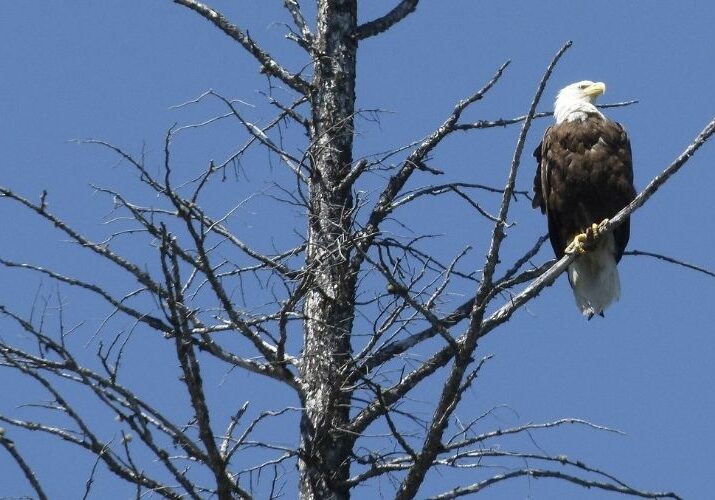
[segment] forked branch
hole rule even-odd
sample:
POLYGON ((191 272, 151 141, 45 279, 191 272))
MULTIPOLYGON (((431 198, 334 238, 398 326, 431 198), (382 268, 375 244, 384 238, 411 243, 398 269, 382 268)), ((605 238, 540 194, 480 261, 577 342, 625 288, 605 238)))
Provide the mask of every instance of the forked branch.
POLYGON ((227 20, 227 18, 217 11, 205 4, 192 0, 174 0, 174 2, 195 11, 241 45, 247 51, 260 63, 263 71, 270 75, 279 79, 296 91, 307 96, 310 92, 310 84, 304 80, 299 76, 288 71, 275 60, 270 54, 265 51, 245 32, 227 20))
POLYGON ((381 194, 365 226, 354 239, 359 242, 359 251, 355 256, 351 264, 356 271, 363 262, 363 256, 372 245, 378 233, 380 224, 391 212, 394 207, 393 203, 415 170, 423 168, 425 158, 449 135, 454 132, 459 119, 466 108, 475 102, 481 100, 486 94, 498 81, 509 64, 507 60, 497 71, 485 86, 467 98, 459 102, 445 121, 429 136, 421 142, 389 180, 381 194))

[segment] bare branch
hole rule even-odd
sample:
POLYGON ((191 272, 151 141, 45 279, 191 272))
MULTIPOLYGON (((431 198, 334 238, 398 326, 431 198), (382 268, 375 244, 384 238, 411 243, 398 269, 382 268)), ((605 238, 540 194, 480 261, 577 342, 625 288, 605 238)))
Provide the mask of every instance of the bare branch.
POLYGON ((357 270, 362 262, 362 256, 372 244, 379 231, 379 225, 390 213, 393 206, 393 202, 415 170, 421 167, 426 156, 446 137, 453 132, 462 112, 471 104, 483 98, 486 93, 497 83, 509 63, 507 60, 497 71, 491 79, 485 86, 467 98, 459 102, 450 115, 437 130, 419 144, 417 148, 411 153, 395 175, 390 178, 369 218, 365 228, 361 230, 355 239, 359 241, 361 252, 353 258, 352 267, 357 270))
POLYGON ((312 48, 313 42, 313 36, 303 15, 299 4, 297 0, 284 0, 284 5, 288 10, 293 18, 294 22, 300 31, 304 42, 307 48, 312 48))
MULTIPOLYGON (((513 118, 507 119, 502 118, 494 120, 480 120, 476 122, 459 124, 455 126, 455 129, 465 131, 475 129, 482 129, 498 127, 504 127, 522 122, 524 122, 527 118, 527 114, 513 118)), ((596 107, 603 109, 628 106, 639 103, 638 99, 614 103, 600 104, 596 107)), ((533 115, 533 119, 538 119, 553 116, 553 111, 544 111, 542 112, 538 112, 533 115)))
POLYGON ((24 263, 17 263, 0 258, 0 264, 10 268, 18 268, 31 270, 48 276, 58 281, 90 291, 98 295, 118 310, 148 325, 154 329, 166 333, 171 332, 171 327, 158 318, 153 316, 136 310, 123 303, 124 299, 119 300, 113 297, 98 285, 87 283, 81 280, 65 276, 51 270, 42 267, 24 263))
POLYGON ((25 461, 17 449, 15 443, 6 437, 4 435, 6 431, 0 427, 0 445, 3 446, 12 457, 21 469, 26 478, 31 485, 40 500, 46 500, 48 498, 36 477, 34 472, 31 468, 25 461))
MULTIPOLYGON (((407 337, 384 345, 371 355, 356 369, 358 373, 370 372, 387 361, 402 354, 423 341, 432 337, 438 333, 434 327, 429 327, 407 337)), ((547 267, 542 266, 536 269, 527 271, 514 278, 515 273, 531 258, 536 254, 543 243, 548 237, 544 236, 537 240, 535 245, 522 256, 516 262, 495 285, 495 293, 499 291, 538 277, 552 264, 547 262, 547 267)), ((449 327, 453 326, 469 317, 475 302, 475 296, 462 303, 450 313, 439 319, 440 323, 449 327)), ((443 353, 438 353, 436 358, 445 359, 443 353)), ((432 363, 437 360, 433 358, 432 363)))
POLYGON ((298 76, 289 72, 278 63, 266 52, 257 45, 251 37, 236 26, 232 24, 221 14, 207 5, 193 0, 174 0, 174 2, 190 9, 196 12, 217 27, 227 35, 242 45, 252 56, 258 60, 261 65, 264 72, 279 79, 296 91, 304 95, 310 94, 310 84, 298 76))
POLYGON ((162 267, 170 294, 167 300, 170 320, 176 332, 175 341, 177 357, 184 375, 182 380, 188 391, 198 427, 199 436, 206 450, 209 465, 214 475, 217 485, 217 494, 219 498, 228 500, 232 497, 231 492, 235 491, 242 498, 250 498, 249 494, 242 489, 235 483, 226 469, 227 465, 216 443, 210 420, 209 409, 206 401, 200 369, 193 347, 187 317, 184 312, 184 307, 174 307, 184 302, 179 271, 178 259, 172 249, 173 245, 169 236, 165 234, 161 245, 162 267))
POLYGON ((383 16, 359 26, 357 30, 357 38, 360 40, 374 36, 383 33, 401 21, 410 14, 416 10, 419 0, 401 0, 399 4, 394 7, 390 12, 383 16))
POLYGON ((549 237, 547 233, 538 239, 532 248, 516 261, 512 267, 505 273, 503 278, 498 282, 502 282, 511 278, 518 272, 521 267, 537 254, 542 245, 547 241, 549 237))
POLYGON ((410 294, 410 290, 397 281, 394 275, 385 266, 372 260, 369 256, 365 255, 365 259, 372 264, 381 272, 388 282, 388 286, 392 289, 395 294, 400 296, 404 300, 415 310, 419 312, 445 340, 451 346, 456 349, 456 344, 449 331, 441 321, 430 309, 429 304, 422 305, 414 298, 410 294))
POLYGON ((306 168, 302 159, 295 158, 289 153, 277 146, 266 134, 264 130, 252 123, 246 121, 233 104, 233 103, 221 95, 211 92, 211 94, 223 101, 230 109, 236 118, 245 126, 247 130, 253 137, 270 150, 277 154, 305 184, 308 180, 301 170, 301 167, 306 168))
POLYGON ((40 204, 35 204, 23 197, 18 195, 9 189, 4 187, 0 187, 0 197, 4 197, 18 202, 36 213, 62 231, 72 239, 83 247, 89 249, 126 270, 132 275, 143 285, 160 297, 166 297, 166 291, 145 272, 138 266, 110 250, 106 245, 93 242, 86 238, 56 216, 47 211, 44 198, 42 199, 40 204))
POLYGON ((582 419, 572 418, 565 418, 549 422, 537 424, 532 423, 504 429, 498 429, 491 431, 472 437, 457 441, 451 441, 445 445, 445 451, 450 450, 455 450, 483 442, 492 438, 532 431, 533 430, 540 430, 563 426, 576 424, 585 426, 596 430, 610 432, 623 435, 624 433, 615 429, 593 423, 582 419))
POLYGON ((536 478, 555 478, 570 482, 585 488, 592 488, 646 498, 667 498, 680 499, 680 497, 674 493, 670 492, 651 492, 639 490, 625 486, 609 483, 584 479, 573 475, 558 471, 527 468, 529 469, 521 469, 494 476, 486 480, 464 487, 456 488, 446 493, 432 497, 431 500, 443 500, 456 498, 462 496, 476 493, 482 491, 488 487, 506 480, 524 476, 536 478))
MULTIPOLYGON (((571 47, 573 43, 569 41, 559 50, 547 68, 539 84, 531 104, 530 108, 519 135, 510 168, 506 186, 503 194, 497 222, 494 226, 489 249, 484 267, 482 282, 477 293, 477 303, 474 307, 484 307, 483 300, 492 285, 493 275, 498 262, 501 243, 505 236, 504 229, 514 189, 517 174, 525 141, 538 105, 550 75, 563 54, 571 47)), ((481 318, 479 314, 474 313, 470 329, 476 329, 481 318)))
MULTIPOLYGON (((485 210, 475 201, 459 188, 481 189, 486 191, 504 193, 500 190, 479 184, 459 182, 451 183, 424 187, 407 193, 400 198, 394 201, 390 208, 391 212, 397 208, 424 196, 437 196, 446 193, 452 192, 464 199, 484 217, 494 222, 498 222, 496 218, 485 210)), ((524 191, 514 191, 514 193, 528 197, 528 193, 524 191)))
MULTIPOLYGON (((119 148, 103 141, 91 140, 84 140, 83 143, 100 145, 114 151, 127 161, 139 171, 141 178, 158 193, 167 197, 177 208, 177 212, 170 212, 175 216, 188 216, 196 218, 208 232, 213 232, 225 238, 239 248, 242 252, 290 279, 296 279, 299 273, 278 262, 283 258, 299 252, 304 247, 300 247, 293 252, 289 252, 272 258, 254 250, 231 233, 227 228, 222 225, 231 212, 219 220, 215 220, 204 213, 196 204, 194 199, 188 200, 182 197, 175 191, 153 179, 142 164, 126 152, 119 148)), ((123 196, 112 190, 97 188, 102 191, 111 194, 126 208, 130 211, 137 221, 143 224, 146 229, 155 237, 160 238, 158 227, 140 215, 143 211, 158 213, 158 209, 146 209, 132 204, 125 200, 123 196)), ((39 208, 14 194, 10 190, 5 190, 14 198, 35 210, 39 208)), ((188 255, 179 248, 182 259, 192 262, 188 255)), ((171 129, 167 135, 167 142, 172 137, 171 129)), ((0 196, 4 194, 0 187, 0 196)))
POLYGON ((709 270, 697 265, 691 264, 675 258, 660 254, 637 250, 624 251, 624 255, 637 256, 648 256, 687 268, 707 275, 711 277, 715 277, 715 272, 709 270))
MULTIPOLYGON (((75 361, 70 357, 67 363, 54 363, 45 359, 28 357, 31 363, 17 361, 14 356, 24 354, 6 346, 0 349, 0 353, 8 366, 15 368, 40 383, 52 396, 57 404, 56 408, 68 416, 79 428, 79 432, 72 431, 39 423, 13 419, 0 415, 0 420, 15 426, 34 431, 40 431, 59 437, 65 441, 81 447, 97 455, 107 466, 112 473, 133 484, 140 484, 152 490, 159 492, 165 497, 179 500, 181 496, 177 492, 153 479, 144 473, 136 475, 112 449, 108 443, 104 443, 92 432, 87 424, 75 410, 65 399, 50 381, 37 372, 37 368, 51 371, 64 370, 70 367, 78 368, 75 361)), ((55 344, 53 350, 58 353, 66 356, 70 356, 62 347, 55 344)))

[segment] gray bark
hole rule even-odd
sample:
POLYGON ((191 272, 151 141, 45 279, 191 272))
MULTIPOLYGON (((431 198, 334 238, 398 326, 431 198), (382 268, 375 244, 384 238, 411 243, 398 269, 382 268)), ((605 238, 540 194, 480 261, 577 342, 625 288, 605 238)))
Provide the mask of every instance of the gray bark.
POLYGON ((302 457, 299 463, 301 496, 305 499, 330 498, 341 499, 350 497, 346 488, 335 486, 348 478, 350 443, 338 430, 346 427, 349 421, 350 393, 341 382, 346 364, 351 356, 350 334, 354 317, 355 275, 351 272, 346 247, 350 230, 353 202, 350 189, 337 189, 351 168, 355 95, 357 0, 320 0, 318 10, 312 102, 313 115, 308 233, 307 267, 312 270, 313 281, 305 297, 304 356, 301 367, 305 412, 301 424, 302 457))

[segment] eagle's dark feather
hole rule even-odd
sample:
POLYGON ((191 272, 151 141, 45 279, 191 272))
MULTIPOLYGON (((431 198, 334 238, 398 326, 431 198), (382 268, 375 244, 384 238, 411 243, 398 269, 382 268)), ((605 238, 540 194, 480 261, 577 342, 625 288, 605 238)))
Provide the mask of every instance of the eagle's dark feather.
MULTIPOLYGON (((581 233, 592 224, 612 217, 635 198, 630 142, 624 129, 620 124, 596 115, 592 115, 582 121, 578 120, 556 124, 548 128, 541 143, 534 152, 538 164, 534 184, 533 208, 540 207, 542 212, 547 214, 550 240, 556 256, 560 259, 564 254, 564 250, 577 234, 581 233)), ((629 221, 627 220, 614 231, 616 262, 620 261, 629 238, 629 221)))

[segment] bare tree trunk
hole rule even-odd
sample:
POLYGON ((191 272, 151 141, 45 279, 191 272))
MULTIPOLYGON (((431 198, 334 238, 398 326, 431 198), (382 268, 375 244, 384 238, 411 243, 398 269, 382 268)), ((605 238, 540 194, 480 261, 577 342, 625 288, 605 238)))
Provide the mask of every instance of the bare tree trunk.
POLYGON ((355 100, 357 0, 319 0, 318 6, 317 30, 315 44, 313 93, 311 97, 313 113, 312 144, 309 153, 311 158, 310 193, 307 264, 313 280, 305 298, 304 359, 301 367, 305 412, 301 425, 300 493, 303 499, 333 498, 342 499, 349 497, 348 489, 336 485, 348 479, 350 442, 338 432, 349 423, 350 393, 342 384, 343 368, 350 357, 351 348, 350 337, 354 315, 355 277, 350 271, 349 256, 347 247, 353 202, 350 189, 338 189, 352 165, 353 121, 355 100))

